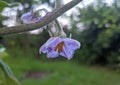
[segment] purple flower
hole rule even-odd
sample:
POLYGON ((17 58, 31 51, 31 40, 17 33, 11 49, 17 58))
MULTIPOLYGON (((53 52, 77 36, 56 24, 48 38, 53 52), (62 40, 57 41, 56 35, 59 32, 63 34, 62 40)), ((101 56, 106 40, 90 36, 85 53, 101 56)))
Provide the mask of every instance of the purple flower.
POLYGON ((63 56, 68 59, 68 60, 72 58, 75 50, 79 48, 80 48, 80 42, 79 42, 76 40, 68 38, 53 37, 52 37, 43 45, 42 45, 39 51, 41 54, 41 52, 46 53, 47 53, 47 57, 50 58, 54 58, 59 56, 59 55, 63 56))
POLYGON ((29 24, 38 22, 41 18, 39 15, 39 17, 37 16, 32 12, 30 12, 23 14, 21 17, 21 19, 25 24, 29 24))

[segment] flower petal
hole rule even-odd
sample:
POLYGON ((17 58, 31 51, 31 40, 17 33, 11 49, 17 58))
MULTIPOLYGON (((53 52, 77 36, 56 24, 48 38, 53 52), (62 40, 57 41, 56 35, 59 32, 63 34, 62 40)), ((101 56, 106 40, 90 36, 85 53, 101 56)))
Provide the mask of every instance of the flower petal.
POLYGON ((41 47, 39 51, 39 53, 43 52, 44 53, 48 53, 52 51, 53 49, 54 51, 54 49, 61 40, 59 37, 55 37, 54 39, 53 37, 51 38, 43 45, 41 47))
POLYGON ((47 53, 48 48, 47 50, 47 44, 53 40, 53 38, 49 38, 51 39, 48 39, 48 41, 40 47, 39 51, 40 55, 42 53, 40 52, 47 53))
POLYGON ((46 44, 47 47, 53 47, 53 48, 57 46, 57 44, 61 42, 61 38, 57 37, 53 38, 52 39, 49 43, 46 44))
POLYGON ((26 13, 21 16, 21 20, 26 24, 29 24, 38 22, 41 18, 42 17, 37 16, 39 17, 33 17, 33 16, 32 12, 27 12, 29 13, 26 13))
POLYGON ((80 42, 79 42, 76 40, 68 38, 64 38, 63 40, 65 43, 65 45, 68 45, 71 49, 75 50, 79 48, 80 48, 81 45, 80 42))
POLYGON ((27 24, 32 17, 32 16, 31 12, 27 12, 29 13, 26 13, 21 16, 21 20, 25 23, 27 24))
POLYGON ((36 22, 40 21, 41 17, 36 17, 38 18, 33 18, 29 20, 26 24, 36 23, 36 22))
POLYGON ((63 51, 59 54, 67 58, 68 60, 72 58, 75 50, 79 48, 80 48, 80 43, 76 40, 68 38, 65 38, 63 39, 64 43, 63 51))
POLYGON ((55 51, 53 50, 47 54, 47 57, 50 58, 55 58, 59 56, 59 55, 58 51, 55 51))
POLYGON ((63 47, 63 51, 59 54, 61 55, 68 59, 69 60, 72 58, 75 50, 74 50, 70 47, 66 45, 66 46, 63 47))

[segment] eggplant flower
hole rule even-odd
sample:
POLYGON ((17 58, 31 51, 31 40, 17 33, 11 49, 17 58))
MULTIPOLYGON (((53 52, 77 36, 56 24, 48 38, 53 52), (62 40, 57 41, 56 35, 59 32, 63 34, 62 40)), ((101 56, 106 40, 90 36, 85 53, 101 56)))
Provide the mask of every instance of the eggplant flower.
POLYGON ((42 45, 39 51, 41 54, 41 52, 46 53, 47 53, 47 57, 50 58, 55 58, 59 56, 59 55, 63 56, 69 60, 72 58, 75 50, 80 48, 80 42, 79 42, 76 40, 68 38, 53 37, 52 37, 43 45, 42 45))
POLYGON ((36 15, 32 12, 27 12, 29 13, 26 13, 21 16, 21 20, 26 24, 29 24, 38 22, 41 18, 40 16, 36 15))

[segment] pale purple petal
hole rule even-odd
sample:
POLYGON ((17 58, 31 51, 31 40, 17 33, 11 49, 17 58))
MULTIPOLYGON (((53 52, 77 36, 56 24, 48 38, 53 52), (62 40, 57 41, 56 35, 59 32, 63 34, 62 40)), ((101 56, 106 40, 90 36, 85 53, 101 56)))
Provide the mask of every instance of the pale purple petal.
POLYGON ((51 38, 43 45, 41 47, 39 51, 39 53, 43 52, 44 53, 48 53, 52 51, 53 49, 54 51, 54 49, 61 40, 59 37, 54 37, 56 38, 51 38))
POLYGON ((40 52, 47 53, 46 47, 45 44, 41 46, 39 50, 40 55, 42 53, 40 52))
POLYGON ((64 38, 63 41, 66 43, 64 44, 68 46, 72 49, 75 50, 79 48, 80 48, 80 42, 79 42, 76 40, 68 38, 64 38))
POLYGON ((47 42, 46 48, 47 46, 47 57, 50 58, 54 58, 59 56, 59 54, 57 50, 55 52, 54 48, 61 42, 61 38, 57 37, 54 37, 56 38, 52 38, 54 39, 48 43, 47 42))
POLYGON ((33 16, 32 12, 27 12, 29 13, 26 13, 21 16, 21 20, 26 24, 29 24, 38 22, 41 18, 42 17, 33 17, 33 16))
POLYGON ((31 12, 27 12, 29 13, 26 13, 21 16, 21 20, 25 23, 27 24, 32 18, 32 16, 31 12))
POLYGON ((55 51, 53 50, 47 54, 47 57, 50 58, 55 58, 59 56, 59 55, 58 51, 55 51))
POLYGON ((38 18, 33 18, 29 20, 26 24, 30 24, 35 23, 39 21, 40 21, 41 17, 36 17, 38 18))
POLYGON ((51 47, 55 48, 61 41, 61 38, 57 37, 55 37, 54 39, 53 37, 53 41, 52 39, 48 44, 47 42, 47 47, 51 47))
POLYGON ((48 39, 48 41, 40 47, 39 51, 40 55, 42 53, 40 52, 47 53, 47 44, 53 40, 53 38, 49 38, 51 39, 48 39))
POLYGON ((63 40, 64 42, 64 46, 62 52, 59 54, 67 58, 68 60, 72 58, 75 50, 79 48, 80 48, 80 42, 79 42, 76 40, 68 38, 64 38, 63 40))
POLYGON ((68 59, 69 60, 72 58, 75 50, 74 50, 70 47, 66 45, 63 47, 63 51, 59 54, 61 55, 68 59))

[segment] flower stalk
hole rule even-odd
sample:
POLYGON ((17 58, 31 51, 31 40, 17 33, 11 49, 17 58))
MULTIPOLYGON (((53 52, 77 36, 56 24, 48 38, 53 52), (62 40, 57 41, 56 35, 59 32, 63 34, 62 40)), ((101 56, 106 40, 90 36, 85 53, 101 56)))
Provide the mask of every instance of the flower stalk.
POLYGON ((60 24, 56 18, 55 22, 57 26, 58 31, 57 36, 64 38, 66 37, 66 33, 64 31, 61 25, 60 24))

